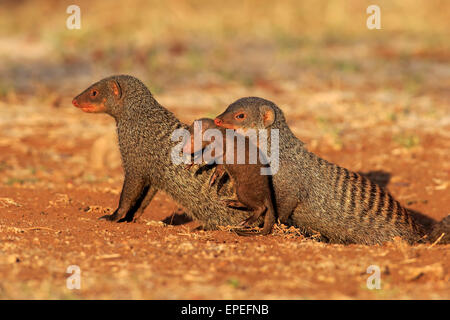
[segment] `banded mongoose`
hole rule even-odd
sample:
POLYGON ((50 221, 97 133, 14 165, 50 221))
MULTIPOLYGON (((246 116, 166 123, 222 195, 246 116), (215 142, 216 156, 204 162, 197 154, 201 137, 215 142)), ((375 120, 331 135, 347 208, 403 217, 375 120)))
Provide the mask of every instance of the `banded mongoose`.
POLYGON ((237 200, 232 198, 224 200, 225 205, 233 207, 244 207, 254 214, 241 223, 247 227, 257 221, 259 217, 265 214, 263 230, 256 232, 250 232, 243 230, 235 230, 240 235, 245 235, 258 234, 265 235, 270 234, 277 218, 272 201, 271 180, 269 175, 263 175, 261 169, 266 166, 261 163, 256 153, 260 152, 256 145, 251 142, 249 137, 242 136, 232 131, 232 135, 227 135, 226 130, 215 125, 214 120, 206 118, 202 118, 194 121, 189 128, 190 138, 184 146, 183 152, 187 154, 197 154, 196 158, 203 155, 203 159, 207 164, 217 163, 210 185, 217 179, 220 179, 226 172, 232 181, 235 189, 237 200), (207 148, 213 146, 212 141, 208 141, 203 139, 205 132, 210 129, 218 129, 222 139, 214 142, 215 146, 208 151, 207 148), (244 147, 242 159, 244 163, 238 163, 238 148, 239 144, 235 140, 235 135, 244 141, 243 147, 244 147), (227 146, 233 146, 233 156, 228 159, 226 150, 227 146), (195 146, 195 134, 201 134, 201 144, 195 146), (255 164, 250 164, 250 153, 253 149, 255 153, 255 164))
POLYGON ((173 113, 169 111, 158 103, 144 84, 136 78, 128 75, 120 75, 106 78, 92 85, 72 100, 73 104, 85 112, 104 112, 115 118, 125 177, 118 207, 112 215, 105 215, 99 219, 114 221, 132 221, 137 219, 144 211, 158 190, 164 191, 185 209, 186 213, 192 218, 200 221, 205 229, 213 229, 220 225, 237 225, 250 216, 249 212, 242 210, 237 210, 224 206, 221 197, 233 194, 231 183, 226 183, 221 190, 221 195, 208 186, 211 170, 195 175, 184 169, 184 164, 174 164, 171 157, 172 148, 179 145, 181 152, 182 141, 172 141, 171 136, 175 129, 187 129, 187 125, 180 122, 173 113))
MULTIPOLYGON (((279 129, 279 170, 273 177, 273 184, 278 217, 283 223, 292 218, 292 223, 307 232, 318 232, 331 242, 342 243, 379 244, 398 236, 413 244, 425 235, 425 229, 415 222, 407 210, 386 191, 365 177, 361 175, 324 160, 306 149, 305 144, 294 135, 287 124, 282 110, 273 102, 257 97, 246 97, 236 101, 214 120, 217 126, 233 129, 279 129)), ((435 227, 431 240, 439 236, 441 231, 448 234, 449 228, 442 222, 435 227)))

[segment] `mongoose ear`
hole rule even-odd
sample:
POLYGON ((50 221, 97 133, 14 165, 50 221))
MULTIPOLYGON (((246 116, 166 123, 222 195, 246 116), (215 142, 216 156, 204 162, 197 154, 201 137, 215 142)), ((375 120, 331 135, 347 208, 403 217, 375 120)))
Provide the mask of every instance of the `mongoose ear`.
POLYGON ((120 99, 122 95, 122 91, 120 86, 118 82, 119 81, 113 80, 110 82, 113 93, 116 99, 120 99))
POLYGON ((265 105, 260 108, 264 126, 266 128, 273 124, 273 123, 275 119, 275 114, 274 109, 269 106, 265 105))

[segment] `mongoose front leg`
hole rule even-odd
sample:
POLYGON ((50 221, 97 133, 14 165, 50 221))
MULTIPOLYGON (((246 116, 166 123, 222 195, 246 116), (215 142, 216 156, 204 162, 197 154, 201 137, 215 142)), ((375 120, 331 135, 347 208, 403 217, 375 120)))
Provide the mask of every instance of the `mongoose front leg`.
POLYGON ((125 175, 125 178, 121 194, 118 208, 114 212, 113 214, 100 217, 99 220, 118 221, 124 218, 130 210, 132 210, 134 206, 142 195, 144 190, 145 186, 143 179, 125 175))
POLYGON ((222 165, 217 165, 215 168, 215 169, 210 178, 208 186, 210 187, 215 184, 214 183, 222 178, 226 172, 226 171, 222 165))
POLYGON ((144 212, 146 208, 150 203, 153 198, 157 192, 158 191, 156 188, 150 187, 147 191, 147 192, 142 201, 139 207, 134 215, 134 217, 130 217, 129 221, 137 222, 144 212))
POLYGON ((290 197, 288 198, 280 196, 276 197, 278 199, 276 202, 278 218, 279 219, 281 223, 286 224, 289 218, 297 208, 301 206, 301 204, 296 198, 290 197))
POLYGON ((238 200, 234 199, 224 199, 223 202, 227 207, 234 208, 247 208, 247 206, 238 200))

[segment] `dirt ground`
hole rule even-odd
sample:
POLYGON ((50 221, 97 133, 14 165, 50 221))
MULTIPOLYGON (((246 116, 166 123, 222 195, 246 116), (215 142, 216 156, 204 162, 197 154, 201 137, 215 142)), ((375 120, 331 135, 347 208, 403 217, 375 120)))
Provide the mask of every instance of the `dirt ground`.
MULTIPOLYGON (((262 298, 266 299, 357 298, 449 298, 449 246, 407 245, 399 241, 381 246, 347 246, 326 244, 303 238, 294 230, 276 229, 273 236, 242 238, 227 231, 191 231, 196 223, 176 225, 181 221, 177 204, 163 194, 158 194, 139 223, 117 224, 97 221, 98 217, 115 209, 121 188, 122 174, 115 141, 113 120, 101 115, 83 114, 68 104, 58 109, 42 106, 23 106, 3 107, 1 157, 3 185, 0 189, 0 293, 2 298, 96 298, 225 299, 262 298), (78 265, 82 272, 82 290, 68 290, 66 286, 68 265, 78 265), (367 269, 372 264, 381 268, 382 290, 370 290, 366 288, 367 269), (104 132, 97 139, 97 132, 104 132), (101 143, 108 136, 109 142, 101 143)), ((381 131, 353 128, 341 137, 342 141, 337 147, 325 136, 305 139, 314 151, 323 157, 352 169, 367 173, 381 184, 385 184, 397 199, 409 207, 437 220, 445 216, 450 203, 448 188, 449 158, 448 151, 449 137, 428 133, 425 126, 413 132, 420 140, 420 146, 409 148, 400 146, 381 131)), ((304 115, 293 123, 307 123, 309 116, 304 115)), ((168 107, 176 112, 181 113, 181 109, 168 107)))
MULTIPOLYGON (((327 244, 302 236, 296 229, 278 225, 270 236, 240 237, 226 230, 194 231, 198 223, 187 221, 181 208, 165 194, 158 193, 138 223, 115 224, 96 219, 114 210, 118 203, 123 175, 113 119, 105 115, 85 114, 71 106, 71 99, 93 82, 113 73, 130 73, 143 79, 160 103, 188 123, 200 117, 218 115, 233 101, 244 96, 260 96, 276 102, 284 111, 292 129, 311 151, 332 162, 365 174, 390 191, 403 205, 416 211, 416 218, 426 224, 450 214, 450 54, 448 44, 448 22, 439 15, 441 5, 423 9, 421 15, 435 17, 432 34, 416 19, 409 31, 386 30, 382 37, 364 38, 351 28, 342 30, 342 37, 324 32, 333 29, 332 24, 322 33, 312 35, 319 42, 309 42, 283 33, 266 37, 243 33, 227 38, 233 28, 246 29, 245 14, 224 25, 204 22, 209 29, 205 33, 194 21, 216 8, 203 9, 171 4, 182 27, 168 23, 147 43, 139 37, 134 44, 111 46, 90 42, 95 36, 89 28, 103 29, 87 12, 86 32, 72 39, 69 32, 59 33, 50 27, 67 16, 62 7, 62 19, 47 8, 47 25, 32 33, 29 25, 19 25, 17 33, 10 30, 0 38, 0 75, 0 299, 450 299, 450 246, 423 244, 411 246, 399 240, 377 246, 327 244), (72 265, 80 266, 81 290, 70 290, 66 288, 67 268, 72 265), (366 282, 370 275, 366 269, 372 265, 380 267, 381 289, 368 289, 366 282), (164 27, 171 31, 171 37, 162 37, 164 27), (183 19, 184 14, 193 16, 191 23, 183 19), (73 51, 79 45, 83 54, 73 51)), ((17 7, 11 1, 9 10, 19 17, 28 17, 33 7, 29 2, 17 7)), ((263 19, 255 19, 254 26, 267 27, 263 19)), ((285 14, 281 4, 273 14, 285 14)), ((119 26, 130 24, 124 17, 119 26)), ((0 15, 4 24, 13 23, 0 15)), ((127 36, 120 33, 116 37, 123 40, 127 36)), ((257 17, 267 15, 258 11, 257 17)))

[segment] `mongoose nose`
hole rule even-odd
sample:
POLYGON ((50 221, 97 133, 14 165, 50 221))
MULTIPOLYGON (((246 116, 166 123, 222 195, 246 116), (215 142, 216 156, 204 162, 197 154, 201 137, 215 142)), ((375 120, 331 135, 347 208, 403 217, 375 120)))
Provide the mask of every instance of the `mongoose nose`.
POLYGON ((221 119, 217 118, 215 118, 214 121, 215 125, 220 126, 221 126, 223 121, 221 119))
POLYGON ((73 99, 72 103, 75 107, 79 107, 78 103, 76 99, 73 99))

